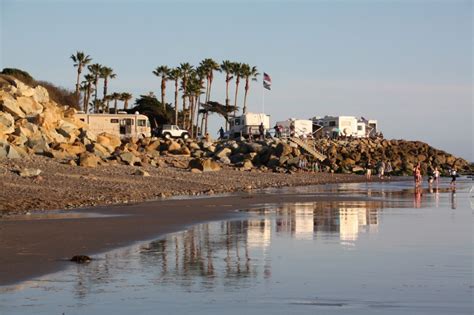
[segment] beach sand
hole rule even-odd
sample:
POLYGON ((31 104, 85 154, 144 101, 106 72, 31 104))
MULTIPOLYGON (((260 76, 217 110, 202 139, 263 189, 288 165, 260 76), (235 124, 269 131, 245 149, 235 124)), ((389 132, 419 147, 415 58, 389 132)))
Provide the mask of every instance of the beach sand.
POLYGON ((146 177, 132 175, 138 167, 114 165, 89 169, 67 165, 42 157, 35 157, 29 160, 7 161, 0 164, 0 253, 2 260, 0 266, 0 285, 11 284, 55 271, 71 264, 68 260, 74 255, 92 255, 139 241, 143 241, 184 229, 190 225, 213 220, 221 220, 244 214, 234 210, 244 209, 256 204, 332 200, 340 198, 336 196, 277 194, 262 194, 258 189, 268 187, 300 186, 326 183, 359 182, 365 181, 364 176, 321 173, 304 173, 286 174, 252 171, 242 171, 226 168, 218 172, 196 174, 184 169, 171 167, 145 168, 152 176, 146 177), (42 169, 41 178, 22 178, 14 171, 27 167, 42 169), (169 197, 202 195, 197 199, 169 197), (52 209, 63 209, 63 211, 49 211, 52 209), (230 196, 223 195, 231 192, 230 196))
POLYGON ((234 217, 244 216, 245 212, 236 211, 263 204, 345 200, 360 200, 362 197, 342 197, 313 194, 254 194, 240 193, 230 196, 189 199, 153 201, 132 205, 112 206, 61 212, 35 213, 28 215, 13 215, 4 217, 0 222, 0 256, 2 260, 0 267, 0 285, 13 284, 65 268, 74 263, 67 261, 74 255, 92 255, 131 244, 138 241, 144 241, 157 238, 162 235, 183 230, 189 225, 216 220, 232 219, 234 217))

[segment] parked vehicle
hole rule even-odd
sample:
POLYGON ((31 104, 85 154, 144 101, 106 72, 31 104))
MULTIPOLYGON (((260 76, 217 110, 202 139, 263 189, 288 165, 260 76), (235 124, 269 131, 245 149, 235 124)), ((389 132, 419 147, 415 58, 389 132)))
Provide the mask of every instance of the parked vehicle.
POLYGON ((281 137, 290 137, 294 136, 304 138, 310 138, 313 136, 314 128, 312 120, 298 119, 290 119, 278 122, 275 124, 281 128, 281 137))
POLYGON ((176 125, 163 125, 162 129, 159 131, 159 135, 165 139, 178 138, 188 139, 189 135, 188 131, 180 128, 176 125))
POLYGON ((266 133, 270 127, 270 116, 263 113, 247 113, 237 117, 229 118, 230 127, 229 132, 230 136, 234 138, 243 137, 255 137, 260 134, 259 129, 260 126, 263 122, 264 129, 266 133))
POLYGON ((137 137, 151 137, 151 129, 148 117, 137 112, 134 114, 128 114, 124 111, 120 111, 115 114, 96 113, 92 114, 87 114, 79 111, 76 115, 80 120, 84 122, 89 126, 89 130, 97 134, 105 132, 124 138, 137 137))

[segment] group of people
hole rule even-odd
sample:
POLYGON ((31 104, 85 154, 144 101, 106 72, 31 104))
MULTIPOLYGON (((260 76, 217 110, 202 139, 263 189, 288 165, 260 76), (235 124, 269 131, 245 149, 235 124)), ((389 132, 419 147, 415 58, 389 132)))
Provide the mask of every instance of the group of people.
MULTIPOLYGON (((439 185, 440 175, 441 175, 439 170, 436 166, 434 169, 430 169, 428 172, 428 184, 431 186, 434 182, 434 184, 439 185)), ((420 186, 422 182, 422 174, 421 163, 419 163, 413 168, 413 172, 414 180, 416 186, 420 186)), ((450 185, 453 186, 456 184, 457 172, 456 168, 454 166, 453 168, 449 170, 449 175, 451 176, 451 180, 450 185)))
MULTIPOLYGON (((393 172, 393 168, 391 163, 390 161, 384 162, 386 161, 380 161, 376 166, 376 171, 377 169, 378 177, 383 180, 385 176, 386 177, 391 180, 391 173, 393 172)), ((372 174, 372 169, 373 167, 371 162, 370 161, 367 163, 366 172, 366 179, 370 181, 372 174)))
POLYGON ((315 160, 311 161, 310 161, 304 156, 300 156, 298 166, 298 168, 304 171, 316 172, 320 172, 321 170, 319 162, 315 160))

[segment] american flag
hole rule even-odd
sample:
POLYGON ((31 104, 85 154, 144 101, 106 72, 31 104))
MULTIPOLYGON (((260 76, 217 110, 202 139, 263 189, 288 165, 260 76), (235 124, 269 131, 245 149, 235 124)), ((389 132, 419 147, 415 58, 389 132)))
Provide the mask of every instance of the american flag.
POLYGON ((266 81, 271 84, 271 78, 268 74, 264 72, 263 76, 263 80, 266 81))
POLYGON ((271 83, 269 83, 265 81, 263 81, 263 87, 268 90, 271 90, 271 83))

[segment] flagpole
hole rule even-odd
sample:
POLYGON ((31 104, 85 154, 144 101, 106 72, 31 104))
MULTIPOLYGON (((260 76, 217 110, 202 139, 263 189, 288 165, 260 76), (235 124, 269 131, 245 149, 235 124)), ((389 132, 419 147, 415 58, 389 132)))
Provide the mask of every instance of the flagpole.
POLYGON ((265 95, 264 97, 265 93, 265 87, 262 86, 262 113, 265 113, 265 95))

